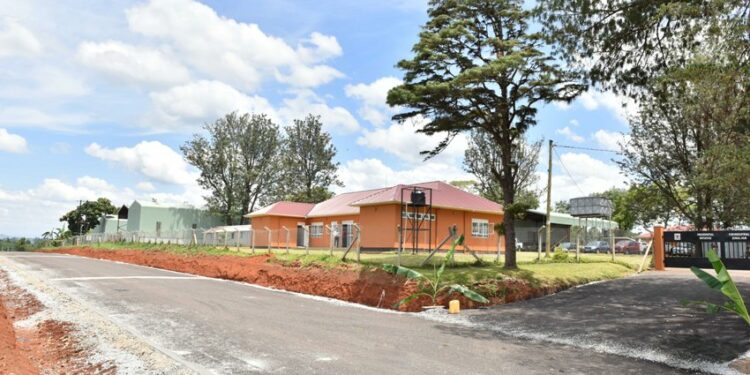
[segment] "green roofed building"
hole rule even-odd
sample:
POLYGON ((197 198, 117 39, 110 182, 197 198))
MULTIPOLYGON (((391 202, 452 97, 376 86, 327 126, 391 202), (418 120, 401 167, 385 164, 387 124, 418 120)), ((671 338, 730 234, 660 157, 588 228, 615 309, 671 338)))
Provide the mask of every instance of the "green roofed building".
POLYGON ((159 234, 187 231, 194 229, 203 230, 225 224, 220 215, 214 214, 204 209, 199 209, 188 205, 174 206, 158 203, 154 201, 148 202, 136 201, 132 203, 128 209, 127 218, 127 232, 139 232, 159 234))

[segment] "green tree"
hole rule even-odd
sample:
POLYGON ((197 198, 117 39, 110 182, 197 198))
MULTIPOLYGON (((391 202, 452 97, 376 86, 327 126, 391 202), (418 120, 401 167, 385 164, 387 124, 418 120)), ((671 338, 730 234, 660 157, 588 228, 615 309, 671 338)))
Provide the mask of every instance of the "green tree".
POLYGON ((198 183, 211 193, 206 198, 209 209, 222 214, 229 225, 241 222, 244 215, 252 211, 257 203, 270 193, 270 185, 278 179, 279 167, 279 153, 281 137, 278 127, 264 114, 247 114, 239 115, 234 112, 204 126, 207 135, 195 134, 192 139, 180 147, 187 161, 200 171, 198 183))
POLYGON ((285 127, 286 136, 281 157, 284 174, 278 187, 280 199, 298 202, 317 203, 333 197, 333 193, 328 190, 331 185, 343 186, 337 175, 339 163, 333 161, 336 154, 336 149, 332 143, 331 135, 322 129, 323 125, 319 116, 309 115, 303 120, 294 120, 292 124, 285 127))
POLYGON ((612 188, 608 190, 600 193, 591 194, 594 196, 606 198, 610 200, 613 205, 612 220, 618 224, 619 229, 626 232, 632 230, 633 227, 636 221, 635 214, 628 206, 629 201, 628 198, 628 189, 612 188))
POLYGON ((633 94, 650 94, 641 90, 655 79, 672 69, 683 67, 694 55, 696 50, 708 45, 718 48, 732 61, 739 65, 746 65, 750 57, 750 1, 740 0, 541 0, 538 9, 547 36, 555 42, 557 55, 572 65, 588 67, 588 75, 593 83, 633 94))
POLYGON ((569 213, 570 211, 570 205, 569 201, 561 200, 554 203, 554 210, 555 212, 564 213, 569 213))
POLYGON ((73 210, 68 212, 58 220, 62 222, 67 222, 68 230, 74 234, 85 233, 98 225, 101 216, 107 214, 113 214, 117 213, 118 208, 113 205, 109 199, 101 197, 94 201, 85 201, 73 210))
MULTIPOLYGON (((586 88, 577 82, 577 75, 563 69, 545 52, 549 47, 545 45, 542 35, 528 30, 532 12, 523 9, 521 0, 430 0, 428 12, 429 18, 413 48, 414 57, 399 62, 398 67, 405 71, 404 83, 388 92, 388 105, 406 108, 405 112, 395 115, 394 119, 400 121, 416 117, 424 118, 424 125, 417 131, 432 135, 438 133, 446 136, 435 149, 425 152, 429 157, 439 154, 458 133, 472 130, 485 132, 493 144, 492 150, 500 155, 501 174, 495 177, 502 190, 503 206, 506 211, 515 211, 518 160, 514 160, 527 129, 536 123, 537 104, 559 100, 570 101, 586 88)), ((505 268, 516 268, 514 215, 506 214, 504 218, 505 244, 505 268)))
POLYGON ((638 184, 656 187, 660 195, 679 216, 686 218, 698 228, 707 229, 722 226, 727 227, 746 222, 748 218, 747 211, 740 209, 748 197, 746 165, 750 158, 745 151, 750 137, 750 76, 748 68, 724 64, 721 55, 699 56, 684 68, 673 70, 658 79, 650 86, 650 90, 659 94, 642 101, 639 115, 631 120, 631 136, 625 151, 625 157, 619 164, 638 184))

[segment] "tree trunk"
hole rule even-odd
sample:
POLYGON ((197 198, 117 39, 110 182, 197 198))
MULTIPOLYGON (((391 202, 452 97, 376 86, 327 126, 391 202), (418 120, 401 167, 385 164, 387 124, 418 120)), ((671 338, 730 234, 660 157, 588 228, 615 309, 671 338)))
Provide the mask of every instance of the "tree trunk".
POLYGON ((517 267, 516 257, 515 238, 515 218, 509 214, 505 214, 503 219, 505 236, 505 263, 504 268, 509 269, 516 269, 517 267))

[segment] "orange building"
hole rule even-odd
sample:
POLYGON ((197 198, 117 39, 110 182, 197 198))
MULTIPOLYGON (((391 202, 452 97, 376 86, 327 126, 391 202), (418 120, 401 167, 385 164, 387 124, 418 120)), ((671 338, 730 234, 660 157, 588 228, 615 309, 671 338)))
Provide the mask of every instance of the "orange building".
POLYGON ((277 247, 346 248, 359 237, 361 251, 384 251, 402 248, 406 251, 416 248, 423 250, 433 249, 450 235, 450 228, 455 226, 457 235, 464 234, 465 242, 469 249, 477 251, 496 251, 504 246, 502 239, 493 230, 494 224, 502 222, 503 216, 502 205, 464 191, 444 182, 438 181, 407 185, 398 185, 390 187, 363 191, 344 193, 317 204, 278 202, 247 215, 251 220, 254 236, 254 245, 260 247, 277 247))

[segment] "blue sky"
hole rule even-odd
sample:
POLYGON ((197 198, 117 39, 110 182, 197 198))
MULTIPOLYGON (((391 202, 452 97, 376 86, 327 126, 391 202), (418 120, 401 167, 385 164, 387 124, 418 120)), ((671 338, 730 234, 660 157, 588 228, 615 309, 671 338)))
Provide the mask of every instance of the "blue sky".
MULTIPOLYGON (((401 73, 393 67, 399 59, 408 57, 420 27, 426 19, 426 0, 299 1, 283 0, 227 1, 155 0, 91 2, 85 1, 0 0, 0 167, 0 234, 34 236, 59 225, 58 216, 75 206, 78 200, 107 196, 117 204, 128 204, 134 199, 156 199, 162 202, 201 205, 203 192, 195 181, 196 171, 181 159, 178 148, 204 123, 232 110, 266 112, 281 125, 312 112, 321 115, 327 130, 333 133, 344 191, 401 183, 471 178, 461 167, 467 139, 459 137, 443 155, 424 163, 417 153, 440 140, 413 133, 417 123, 395 124, 388 119, 395 112, 384 104, 385 92, 400 81, 401 73)), ((530 131, 529 139, 550 138, 560 144, 613 149, 627 132, 625 100, 613 94, 590 91, 569 106, 549 105, 540 109, 537 126, 530 131)), ((553 173, 553 200, 565 199, 626 184, 611 160, 612 154, 558 148, 553 173)))

